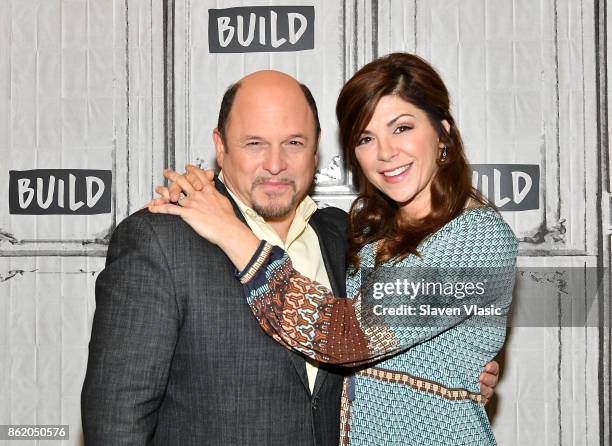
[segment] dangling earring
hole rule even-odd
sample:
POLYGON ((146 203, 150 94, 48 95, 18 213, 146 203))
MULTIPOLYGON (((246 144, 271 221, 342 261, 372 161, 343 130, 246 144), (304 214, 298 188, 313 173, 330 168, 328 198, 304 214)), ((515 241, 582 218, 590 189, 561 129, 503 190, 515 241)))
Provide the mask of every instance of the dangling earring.
POLYGON ((442 151, 440 159, 442 160, 440 161, 444 161, 446 159, 447 155, 447 147, 445 146, 442 151))

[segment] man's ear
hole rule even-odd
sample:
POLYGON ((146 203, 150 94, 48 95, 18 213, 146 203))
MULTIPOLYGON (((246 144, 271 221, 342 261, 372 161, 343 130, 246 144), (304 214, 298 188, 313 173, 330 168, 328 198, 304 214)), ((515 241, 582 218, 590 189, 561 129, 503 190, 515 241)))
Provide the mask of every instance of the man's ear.
POLYGON ((319 135, 318 133, 317 138, 315 148, 315 169, 318 168, 320 157, 319 147, 320 141, 320 137, 321 133, 319 131, 319 135))
POLYGON ((223 160, 225 152, 225 145, 220 131, 216 127, 213 131, 213 139, 215 147, 216 155, 217 166, 221 169, 223 168, 223 160))

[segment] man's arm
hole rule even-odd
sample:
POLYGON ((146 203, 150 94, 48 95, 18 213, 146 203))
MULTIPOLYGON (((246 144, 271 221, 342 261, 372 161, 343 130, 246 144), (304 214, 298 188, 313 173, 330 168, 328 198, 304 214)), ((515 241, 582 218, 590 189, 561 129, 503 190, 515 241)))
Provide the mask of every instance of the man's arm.
POLYGON ((88 366, 81 397, 83 428, 87 445, 109 445, 146 444, 151 441, 157 424, 157 413, 165 392, 171 362, 178 334, 179 316, 172 276, 155 232, 145 215, 147 211, 139 211, 120 224, 114 232, 108 251, 106 265, 96 281, 96 306, 89 349, 88 366))

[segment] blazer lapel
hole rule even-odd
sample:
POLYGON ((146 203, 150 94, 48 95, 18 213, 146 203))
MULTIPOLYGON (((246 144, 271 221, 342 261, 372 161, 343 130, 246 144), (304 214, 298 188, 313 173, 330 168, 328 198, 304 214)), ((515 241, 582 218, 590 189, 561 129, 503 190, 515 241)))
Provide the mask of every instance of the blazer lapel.
POLYGON ((299 377, 306 389, 310 395, 310 387, 308 381, 305 358, 299 354, 289 349, 285 349, 299 377))

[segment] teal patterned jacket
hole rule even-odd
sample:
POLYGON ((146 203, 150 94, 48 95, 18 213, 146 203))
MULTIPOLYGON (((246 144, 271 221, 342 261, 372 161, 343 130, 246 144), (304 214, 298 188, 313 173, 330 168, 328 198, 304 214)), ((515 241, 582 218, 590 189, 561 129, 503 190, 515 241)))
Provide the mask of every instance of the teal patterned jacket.
POLYGON ((244 286, 247 301, 262 328, 278 342, 318 361, 354 367, 355 373, 345 380, 342 401, 340 444, 361 446, 412 445, 496 445, 484 407, 484 398, 479 393, 478 375, 503 346, 506 330, 506 319, 512 298, 518 242, 510 227, 495 210, 483 207, 467 209, 421 243, 418 248, 420 256, 410 255, 398 262, 389 262, 375 269, 376 244, 365 245, 360 252, 360 270, 347 276, 347 299, 333 296, 327 288, 303 276, 294 269, 288 255, 278 247, 262 242, 247 266, 238 276, 244 286), (407 276, 410 283, 432 284, 432 291, 418 295, 398 286, 383 298, 373 292, 382 290, 376 283, 404 283, 407 276))

